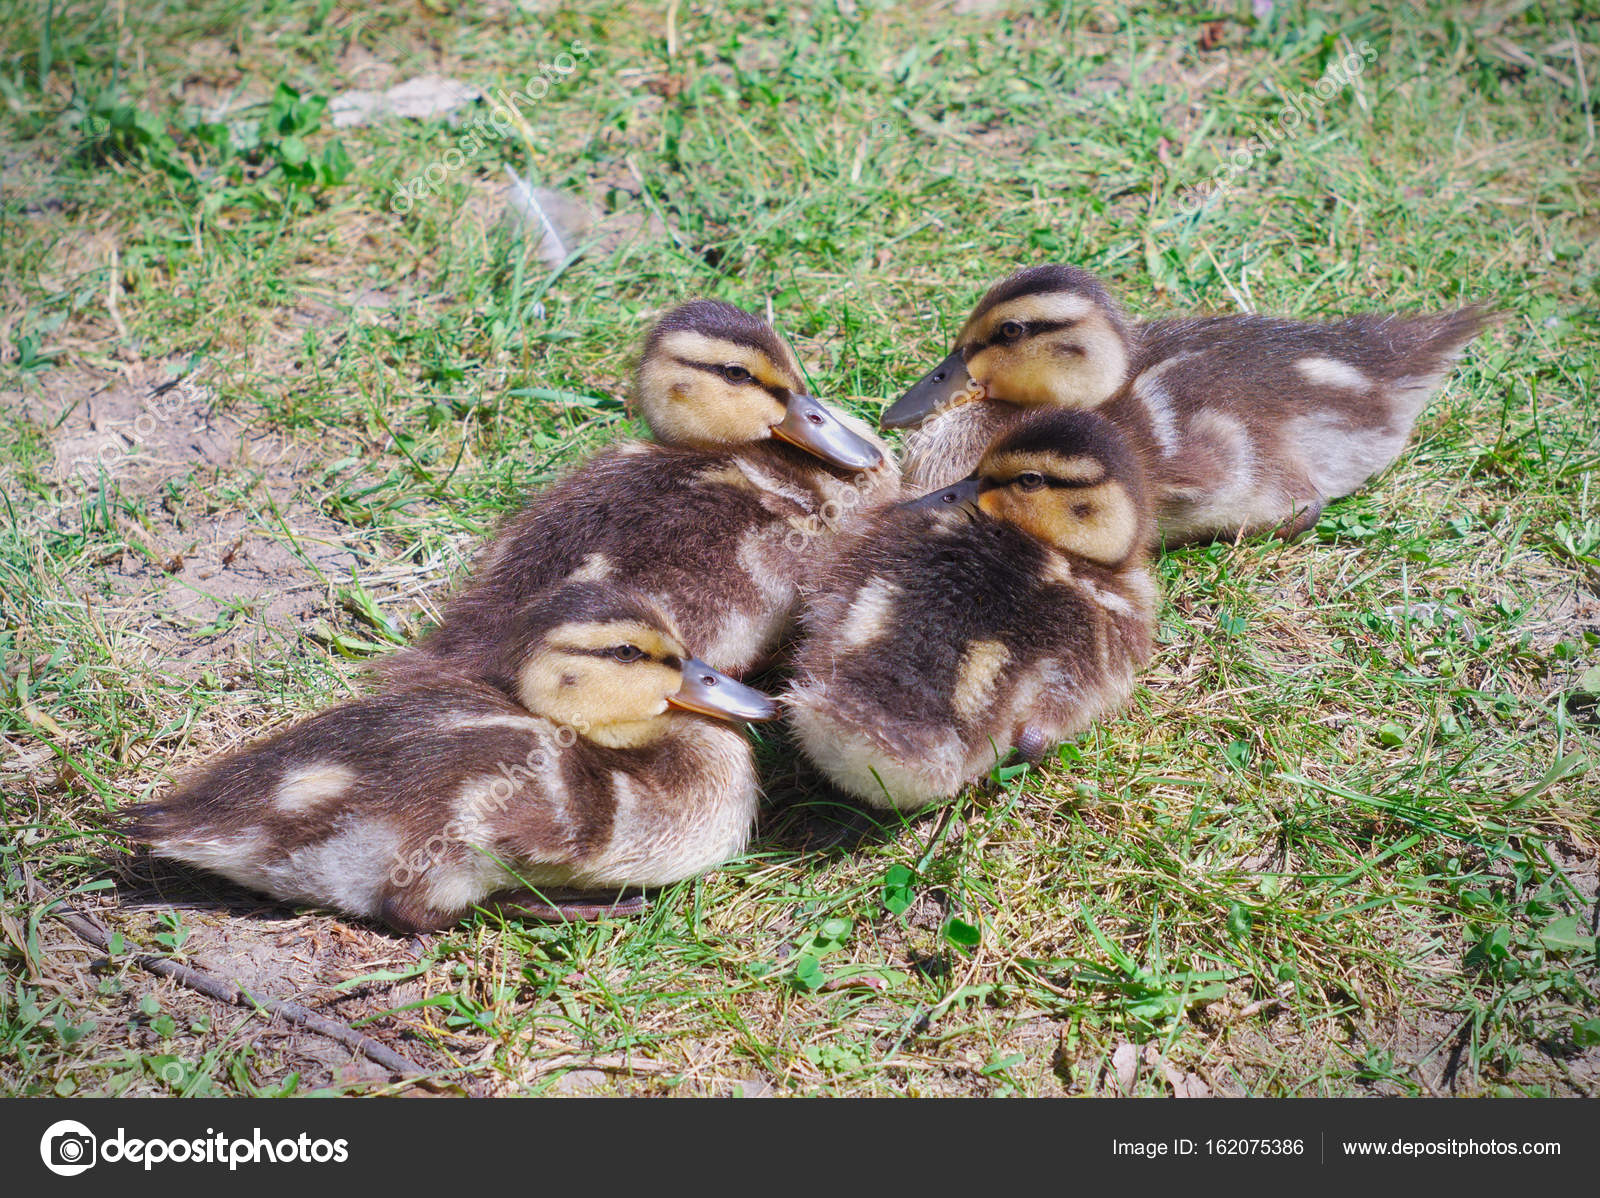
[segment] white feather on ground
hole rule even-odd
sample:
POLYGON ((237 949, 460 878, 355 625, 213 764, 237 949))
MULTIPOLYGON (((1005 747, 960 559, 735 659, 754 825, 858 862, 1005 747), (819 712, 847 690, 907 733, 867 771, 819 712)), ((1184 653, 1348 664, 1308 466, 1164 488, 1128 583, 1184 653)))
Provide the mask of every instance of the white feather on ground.
POLYGON ((516 228, 536 242, 541 259, 553 270, 563 264, 576 248, 580 237, 593 223, 593 217, 580 201, 561 192, 534 187, 508 166, 504 168, 509 180, 506 196, 508 214, 516 228))

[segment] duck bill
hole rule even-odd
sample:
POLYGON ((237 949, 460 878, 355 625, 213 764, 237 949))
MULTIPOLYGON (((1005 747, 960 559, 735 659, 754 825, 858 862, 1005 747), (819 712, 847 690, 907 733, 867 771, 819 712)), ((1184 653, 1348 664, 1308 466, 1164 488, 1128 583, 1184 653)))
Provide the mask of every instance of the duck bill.
POLYGON ((683 666, 684 680, 679 691, 667 700, 669 705, 680 709, 731 721, 761 722, 775 719, 779 713, 778 705, 766 695, 713 669, 698 659, 689 659, 683 666))
POLYGON ((786 414, 783 420, 773 428, 773 435, 798 447, 836 466, 858 470, 874 469, 882 463, 882 454, 876 446, 847 427, 836 414, 810 394, 790 392, 786 402, 786 414))
POLYGON ((909 510, 929 510, 936 511, 955 508, 965 508, 969 511, 976 511, 979 496, 982 488, 979 479, 970 478, 914 500, 905 502, 901 506, 909 510))
POLYGON ((880 415, 880 426, 886 429, 904 429, 914 427, 939 412, 962 403, 985 398, 985 389, 971 377, 966 367, 963 350, 957 349, 921 378, 880 415))

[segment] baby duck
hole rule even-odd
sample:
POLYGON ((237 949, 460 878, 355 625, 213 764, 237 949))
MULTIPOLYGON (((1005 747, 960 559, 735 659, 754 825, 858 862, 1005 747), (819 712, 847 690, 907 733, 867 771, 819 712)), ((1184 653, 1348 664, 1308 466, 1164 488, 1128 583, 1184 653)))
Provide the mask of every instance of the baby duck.
POLYGON ((886 429, 925 425, 907 441, 907 485, 912 491, 947 485, 967 475, 992 439, 1032 407, 1096 409, 1123 428, 1148 461, 1159 535, 1170 545, 1272 530, 1287 539, 1314 526, 1326 501, 1352 493, 1399 455, 1426 400, 1486 319, 1480 307, 1423 316, 1367 314, 1320 325, 1249 315, 1129 322, 1096 276, 1069 265, 1045 265, 1020 270, 988 291, 958 334, 954 351, 883 413, 886 429))
POLYGON ((440 625, 419 644, 378 665, 392 680, 424 679, 446 665, 510 689, 495 654, 507 623, 535 595, 563 581, 602 580, 638 588, 658 600, 681 628, 691 652, 717 669, 740 675, 773 651, 792 619, 802 581, 837 533, 867 509, 899 496, 898 467, 867 424, 836 413, 808 394, 790 350, 764 320, 726 303, 698 299, 667 312, 649 334, 636 379, 637 407, 657 442, 629 441, 599 452, 512 517, 480 555, 473 580, 444 607, 440 625))
POLYGON ((842 545, 808 599, 792 685, 783 698, 805 753, 841 788, 875 806, 911 810, 954 794, 1016 749, 1029 761, 1128 700, 1136 668, 1151 656, 1156 591, 1147 567, 1152 525, 1141 461, 1114 424, 1095 413, 1049 410, 1032 414, 987 451, 973 478, 929 496, 879 511, 842 545))
POLYGON ((445 928, 491 896, 505 894, 502 910, 544 918, 588 917, 607 909, 580 904, 553 907, 527 888, 586 891, 666 885, 707 870, 742 852, 757 811, 758 786, 746 737, 725 721, 761 721, 778 715, 773 701, 692 658, 666 612, 639 593, 599 583, 576 583, 552 590, 524 607, 501 648, 516 700, 476 680, 443 673, 411 686, 336 706, 205 767, 164 801, 134 809, 129 831, 158 855, 203 868, 282 900, 378 920, 407 933, 445 928))

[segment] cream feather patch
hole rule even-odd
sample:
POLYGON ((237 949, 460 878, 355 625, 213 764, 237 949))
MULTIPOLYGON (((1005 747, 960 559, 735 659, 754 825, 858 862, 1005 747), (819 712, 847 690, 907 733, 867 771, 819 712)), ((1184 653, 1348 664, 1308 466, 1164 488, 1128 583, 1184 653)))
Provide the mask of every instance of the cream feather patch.
POLYGON ((872 578, 860 589, 840 625, 839 635, 844 644, 856 649, 872 642, 889 632, 893 616, 895 600, 899 592, 898 587, 882 578, 872 578))
POLYGON ((580 566, 567 576, 566 582, 603 582, 615 571, 615 566, 605 554, 596 552, 587 555, 580 566))
POLYGON ((1353 365, 1337 359, 1319 356, 1310 356, 1296 360, 1295 369, 1309 382, 1319 385, 1354 390, 1365 390, 1371 386, 1371 380, 1353 365))
POLYGON ((1003 643, 993 640, 978 640, 970 643, 963 655, 952 695, 952 705, 957 714, 968 720, 976 719, 988 707, 1001 671, 1010 660, 1010 651, 1003 643))
POLYGON ((274 794, 273 803, 279 810, 291 813, 305 813, 340 797, 347 791, 354 779, 354 772, 331 761, 293 770, 285 776, 274 794))

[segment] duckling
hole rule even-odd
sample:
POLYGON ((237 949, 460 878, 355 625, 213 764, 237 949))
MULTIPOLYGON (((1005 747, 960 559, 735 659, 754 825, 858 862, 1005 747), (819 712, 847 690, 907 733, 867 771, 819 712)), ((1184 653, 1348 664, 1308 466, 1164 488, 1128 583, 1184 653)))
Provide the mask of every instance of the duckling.
POLYGON ((1095 413, 1044 409, 1029 415, 986 452, 973 478, 928 496, 879 511, 843 543, 808 598, 792 684, 782 698, 806 754, 841 788, 875 806, 913 811, 982 777, 1015 747, 1028 761, 1128 700, 1136 669, 1151 656, 1156 592, 1148 568, 1152 521, 1142 463, 1116 425, 1095 413))
POLYGON ((525 888, 585 891, 666 885, 708 870, 742 851, 756 815, 758 788, 748 741, 729 721, 765 721, 779 714, 772 700, 693 659, 669 616, 649 598, 623 587, 579 582, 554 589, 525 606, 499 646, 516 699, 476 679, 447 674, 331 708, 202 769, 162 802, 135 809, 129 830, 157 855, 198 866, 285 901, 321 906, 414 933, 447 927, 493 895, 508 894, 503 909, 543 918, 595 915, 606 908, 579 903, 555 908, 525 888))
POLYGON ((907 443, 907 486, 916 490, 947 485, 967 475, 989 442, 1029 408, 1047 406, 1098 410, 1121 426, 1148 460, 1160 536, 1170 545, 1273 530, 1287 539, 1314 526, 1326 501, 1352 493, 1397 457, 1427 399, 1487 318, 1481 307, 1421 316, 1367 314, 1320 325, 1249 315, 1129 322, 1096 276, 1069 265, 1024 268, 990 289, 959 332, 954 351, 882 414, 884 428, 906 428, 928 421, 907 443))
POLYGON ((657 442, 630 441, 602 451, 540 495, 507 522, 480 556, 473 580, 444 607, 440 625, 423 641, 378 666, 392 680, 425 678, 446 665, 510 688, 493 655, 505 625, 531 598, 564 580, 603 580, 636 587, 656 598, 677 622, 692 653, 717 669, 741 676, 773 651, 792 620, 801 584, 834 537, 868 509, 899 496, 898 466, 866 423, 834 412, 807 393, 791 352, 766 322, 727 303, 698 299, 667 312, 648 336, 636 380, 637 407, 657 442))

